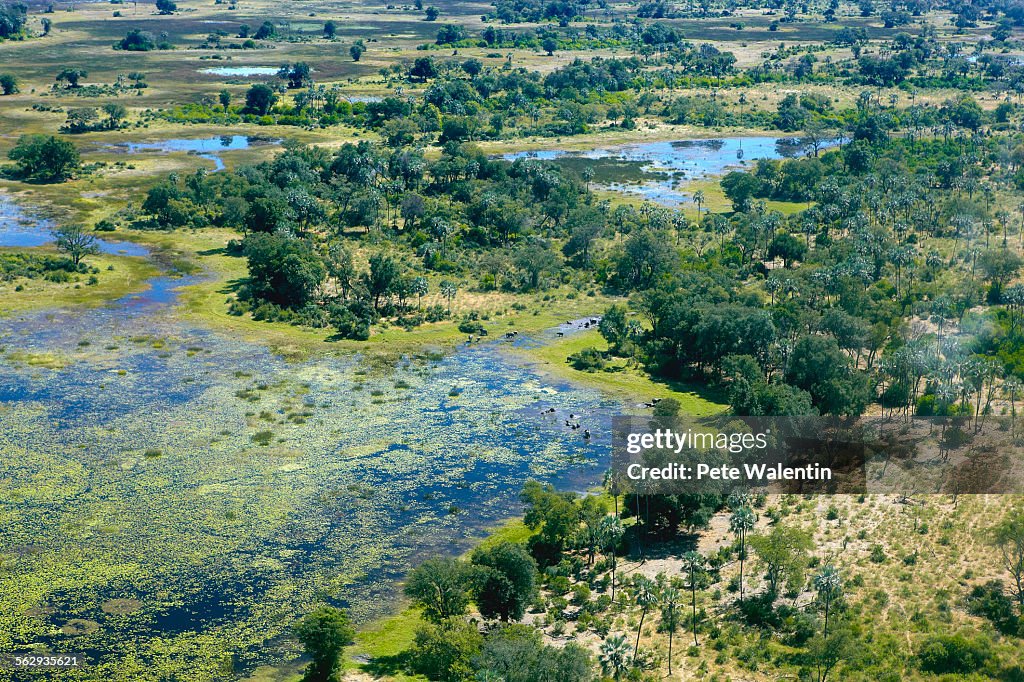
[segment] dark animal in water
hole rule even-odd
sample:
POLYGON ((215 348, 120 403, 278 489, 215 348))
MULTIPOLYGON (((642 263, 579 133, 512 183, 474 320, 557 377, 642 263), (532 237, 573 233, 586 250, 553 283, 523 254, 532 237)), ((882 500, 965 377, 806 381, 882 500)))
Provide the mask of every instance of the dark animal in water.
POLYGON ((564 333, 562 332, 557 332, 557 337, 564 337, 564 333))
POLYGON ((584 430, 584 434, 583 435, 585 439, 589 439, 591 438, 591 434, 589 430, 584 430))

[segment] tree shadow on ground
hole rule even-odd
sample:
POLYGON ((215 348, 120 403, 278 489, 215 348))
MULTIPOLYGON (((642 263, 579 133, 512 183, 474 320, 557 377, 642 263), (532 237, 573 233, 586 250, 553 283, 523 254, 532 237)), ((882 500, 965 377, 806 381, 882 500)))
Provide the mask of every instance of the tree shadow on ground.
POLYGON ((412 664, 412 658, 410 652, 407 651, 392 655, 374 657, 360 666, 363 671, 375 677, 387 678, 402 674, 406 674, 410 673, 412 664))

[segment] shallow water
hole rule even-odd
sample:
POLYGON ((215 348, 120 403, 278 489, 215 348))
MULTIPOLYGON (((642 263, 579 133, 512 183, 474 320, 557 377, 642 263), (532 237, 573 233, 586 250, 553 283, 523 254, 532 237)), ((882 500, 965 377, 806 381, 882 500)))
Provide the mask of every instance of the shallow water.
MULTIPOLYGON (((50 221, 36 218, 29 218, 19 207, 9 200, 0 195, 0 247, 35 247, 54 242, 53 225, 50 221)), ((98 238, 97 245, 102 253, 115 255, 142 256, 148 255, 148 249, 135 243, 98 238)))
POLYGON ((533 158, 552 161, 578 172, 590 167, 595 173, 593 183, 599 187, 641 196, 648 200, 670 206, 677 206, 691 201, 691 194, 681 189, 687 182, 704 179, 747 166, 759 159, 793 158, 803 153, 803 145, 799 138, 751 137, 663 141, 613 146, 584 151, 546 150, 505 154, 504 159, 533 158))
POLYGON ((124 143, 113 146, 129 153, 162 152, 186 152, 214 161, 216 171, 225 169, 225 165, 220 156, 220 152, 244 149, 259 145, 274 144, 276 140, 238 135, 226 135, 217 137, 201 138, 175 138, 154 142, 124 143))
POLYGON ((220 67, 206 68, 199 70, 202 73, 221 76, 234 77, 269 76, 275 76, 279 71, 281 67, 245 66, 233 66, 229 67, 220 67))
POLYGON ((392 367, 372 367, 352 355, 289 363, 264 348, 185 324, 172 314, 176 288, 191 281, 157 276, 146 291, 95 309, 50 311, 0 319, 0 564, 0 650, 45 645, 59 651, 84 651, 93 662, 88 679, 112 679, 128 659, 147 661, 131 679, 222 680, 223 652, 232 651, 235 674, 290 657, 294 644, 286 635, 291 618, 322 599, 350 607, 360 623, 385 612, 395 596, 395 584, 421 556, 462 551, 490 525, 516 512, 521 484, 530 476, 582 491, 599 481, 608 457, 607 424, 618 406, 593 393, 539 375, 503 352, 504 339, 461 347, 446 355, 408 357, 392 367), (563 424, 570 412, 595 434, 590 442, 563 424), (114 611, 111 600, 130 600, 138 610, 126 616, 114 611), (46 369, 31 362, 34 357, 60 358, 61 369, 46 369))

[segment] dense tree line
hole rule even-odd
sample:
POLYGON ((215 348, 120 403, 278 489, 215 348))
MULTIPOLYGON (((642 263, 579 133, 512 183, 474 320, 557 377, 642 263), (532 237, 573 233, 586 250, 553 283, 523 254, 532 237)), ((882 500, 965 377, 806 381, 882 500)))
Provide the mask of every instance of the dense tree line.
MULTIPOLYGON (((581 267, 590 266, 580 255, 596 237, 586 220, 599 216, 583 183, 551 166, 524 159, 512 163, 488 158, 470 145, 448 144, 438 160, 426 162, 422 149, 407 147, 386 151, 368 142, 345 145, 332 155, 321 149, 292 146, 274 161, 225 173, 211 174, 201 171, 183 178, 174 177, 150 190, 142 206, 158 228, 221 226, 236 229, 246 236, 234 247, 248 260, 250 277, 232 308, 238 314, 251 312, 259 319, 282 319, 315 326, 335 326, 343 336, 366 338, 370 324, 385 316, 410 326, 448 316, 443 308, 420 309, 421 297, 428 293, 428 274, 459 274, 476 266, 480 289, 538 290, 560 280, 562 257, 554 243, 576 234, 565 254, 581 267), (401 249, 376 247, 367 257, 368 268, 358 267, 353 254, 366 241, 389 242, 401 249)), ((450 302, 457 292, 453 284, 440 283, 441 292, 450 302)))

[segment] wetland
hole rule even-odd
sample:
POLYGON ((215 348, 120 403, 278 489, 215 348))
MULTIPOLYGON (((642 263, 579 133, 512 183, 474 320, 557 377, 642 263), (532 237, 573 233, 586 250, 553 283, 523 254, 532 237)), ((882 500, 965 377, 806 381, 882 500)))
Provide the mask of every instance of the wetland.
POLYGON ((1024 497, 1011 476, 999 490, 935 473, 945 466, 998 470, 1018 455, 986 444, 1015 442, 1024 366, 1024 64, 1024 12, 1012 3, 882 3, 610 2, 271 3, 266 0, 0 3, 0 404, 0 680, 76 682, 599 682, 664 680, 1018 680, 1024 667, 1024 497), (613 471, 612 419, 626 413, 651 426, 682 416, 709 430, 744 430, 743 417, 868 417, 892 427, 876 465, 906 489, 845 494, 661 494, 613 471), (6 667, 8 654, 82 653, 85 668, 36 672, 6 667), (933 458, 907 445, 926 431, 933 458))

